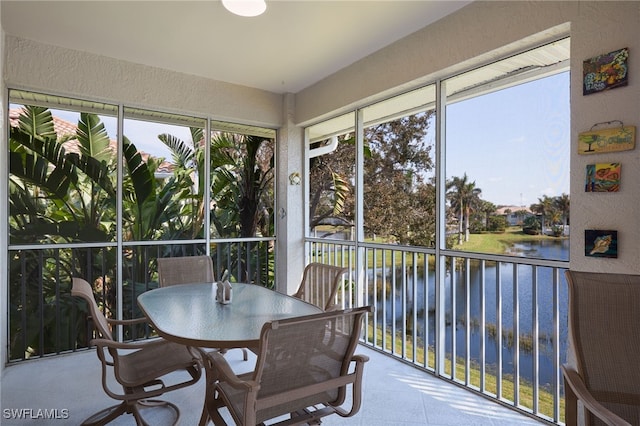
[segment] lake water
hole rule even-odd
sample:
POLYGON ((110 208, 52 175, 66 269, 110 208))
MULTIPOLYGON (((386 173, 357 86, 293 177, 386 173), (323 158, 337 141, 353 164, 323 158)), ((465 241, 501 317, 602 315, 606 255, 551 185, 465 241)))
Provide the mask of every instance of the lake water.
MULTIPOLYGON (((521 347, 519 354, 520 375, 530 382, 533 378, 533 354, 527 347, 534 330, 534 314, 533 299, 537 292, 537 307, 539 342, 539 383, 543 386, 554 383, 557 372, 553 367, 553 338, 554 321, 553 299, 554 289, 551 268, 543 267, 534 268, 524 265, 517 266, 514 272, 514 264, 501 264, 499 272, 501 281, 501 308, 498 312, 496 297, 498 291, 496 283, 497 266, 495 262, 486 262, 484 270, 485 280, 484 296, 486 329, 494 329, 499 313, 502 321, 503 335, 502 348, 498 348, 497 339, 488 332, 485 339, 485 360, 488 369, 495 369, 498 350, 502 351, 503 375, 513 374, 515 350, 512 343, 514 316, 514 293, 517 294, 519 334, 521 338, 521 347), (537 274, 537 290, 533 286, 533 274, 537 274), (517 292, 514 291, 514 275, 517 275, 517 292)), ((455 294, 452 290, 452 278, 449 273, 446 279, 445 300, 446 333, 445 340, 447 354, 452 352, 452 335, 456 335, 456 354, 464 357, 466 349, 466 320, 465 273, 458 268, 455 274, 455 294)), ((481 320, 480 263, 472 260, 469 271, 470 353, 470 358, 479 362, 481 337, 479 326, 481 320)), ((428 343, 435 346, 435 288, 433 274, 430 275, 426 302, 424 280, 419 280, 416 287, 418 321, 417 330, 419 336, 424 338, 424 311, 428 312, 428 343)), ((516 243, 510 249, 509 254, 558 260, 568 260, 569 250, 568 240, 516 243)), ((565 360, 567 337, 567 287, 565 277, 561 272, 558 289, 561 364, 565 360)), ((402 292, 396 290, 395 308, 389 299, 386 304, 388 323, 390 327, 394 307, 397 327, 401 327, 402 315, 402 292)), ((413 306, 413 283, 409 279, 406 298, 408 306, 413 306)), ((411 316, 412 308, 408 308, 407 316, 411 316)), ((382 308, 377 310, 380 319, 382 308)))

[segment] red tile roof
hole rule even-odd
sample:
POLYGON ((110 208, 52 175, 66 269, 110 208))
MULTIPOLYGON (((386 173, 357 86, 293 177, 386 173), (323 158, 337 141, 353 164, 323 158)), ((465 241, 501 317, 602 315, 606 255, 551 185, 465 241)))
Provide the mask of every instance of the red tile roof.
MULTIPOLYGON (((53 115, 54 130, 58 136, 58 137, 70 135, 75 135, 77 130, 77 125, 53 115)), ((9 109, 9 119, 11 127, 18 127, 19 123, 19 117, 22 111, 21 109, 9 109)), ((77 139, 70 139, 62 144, 67 152, 78 153, 80 152, 77 139)), ((172 173, 174 168, 173 164, 164 160, 159 166, 157 172, 166 173, 172 173)), ((117 141, 114 140, 110 140, 109 149, 115 154, 117 151, 117 141)), ((140 151, 143 161, 147 161, 150 155, 146 152, 140 151)))

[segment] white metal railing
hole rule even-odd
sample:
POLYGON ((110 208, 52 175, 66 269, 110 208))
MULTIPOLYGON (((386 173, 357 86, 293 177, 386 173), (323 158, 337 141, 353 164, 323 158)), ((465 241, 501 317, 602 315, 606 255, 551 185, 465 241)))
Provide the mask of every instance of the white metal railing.
POLYGON ((562 423, 564 397, 559 366, 566 360, 567 328, 567 288, 563 271, 569 267, 568 262, 445 250, 440 252, 445 266, 442 276, 436 276, 436 250, 426 248, 320 239, 308 239, 308 260, 349 267, 349 277, 338 296, 344 307, 366 304, 375 306, 375 312, 368 317, 363 335, 363 343, 447 380, 454 382, 518 410, 551 423, 562 423))

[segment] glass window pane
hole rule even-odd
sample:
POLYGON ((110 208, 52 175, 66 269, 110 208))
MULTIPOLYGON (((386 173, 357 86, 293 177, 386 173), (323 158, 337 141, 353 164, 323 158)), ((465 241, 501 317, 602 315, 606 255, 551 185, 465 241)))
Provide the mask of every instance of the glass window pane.
MULTIPOLYGON (((552 75, 518 81, 513 79, 476 86, 474 97, 458 97, 455 92, 461 86, 459 81, 446 82, 448 104, 446 108, 446 167, 448 207, 447 224, 448 246, 465 251, 485 252, 562 260, 568 260, 569 174, 570 141, 569 104, 569 72, 556 72, 552 75)), ((473 84, 466 75, 455 79, 466 79, 469 85, 473 84)), ((521 57, 519 65, 525 66, 521 57)), ((478 76, 484 74, 479 71, 474 74, 478 76)))
POLYGON ((432 85, 391 99, 374 105, 363 110, 364 128, 364 220, 365 238, 372 241, 430 247, 435 245, 435 188, 434 181, 435 159, 435 87, 432 85))
MULTIPOLYGON (((67 243, 76 242, 106 242, 115 241, 117 154, 116 129, 116 117, 104 114, 96 114, 97 108, 92 112, 81 112, 77 110, 52 109, 48 106, 12 103, 9 112, 10 129, 9 148, 10 177, 9 181, 10 201, 9 223, 10 231, 10 244, 67 243)), ((51 105, 56 98, 64 105, 63 98, 48 97, 51 105)), ((107 114, 112 111, 103 109, 107 114)))
POLYGON ((309 235, 319 238, 325 238, 349 240, 354 240, 354 219, 355 193, 354 189, 355 177, 355 159, 356 155, 354 130, 355 122, 355 113, 349 113, 307 128, 307 140, 309 144, 309 194, 308 204, 309 208, 308 229, 309 235))
POLYGON ((211 227, 211 234, 213 238, 258 237, 269 237, 275 235, 274 218, 275 197, 274 193, 275 139, 253 134, 244 134, 218 131, 214 130, 211 136, 211 203, 210 207, 211 227))
POLYGON ((125 108, 123 151, 124 166, 123 170, 123 241, 173 240, 203 238, 203 217, 201 213, 204 200, 203 194, 204 162, 204 120, 200 120, 172 115, 167 117, 151 112, 144 114, 142 110, 125 108), (152 118, 159 121, 140 120, 143 116, 152 118), (188 123, 188 126, 173 123, 188 123))

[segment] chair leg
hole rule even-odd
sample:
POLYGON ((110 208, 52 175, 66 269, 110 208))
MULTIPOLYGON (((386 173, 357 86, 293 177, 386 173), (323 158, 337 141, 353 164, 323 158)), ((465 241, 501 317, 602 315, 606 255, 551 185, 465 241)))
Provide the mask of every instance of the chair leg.
MULTIPOLYGON (((243 361, 248 361, 248 353, 246 348, 239 348, 242 350, 243 354, 243 361)), ((228 351, 228 349, 224 348, 220 349, 219 348, 219 353, 223 355, 225 355, 228 351)))
POLYGON ((122 402, 122 403, 109 407, 98 412, 83 421, 82 426, 102 426, 107 424, 119 416, 124 414, 128 412, 128 407, 126 402, 122 402))
POLYGON ((577 426, 578 422, 577 420, 578 416, 578 410, 577 397, 569 385, 565 385, 565 424, 568 426, 577 426))
POLYGON ((129 404, 125 401, 117 405, 112 406, 95 413, 83 422, 81 426, 102 426, 106 425, 121 415, 131 413, 134 417, 138 426, 154 426, 146 421, 145 421, 140 411, 141 407, 149 408, 156 407, 166 407, 170 409, 174 412, 175 419, 172 424, 175 425, 179 422, 180 414, 178 407, 172 403, 166 401, 156 400, 141 400, 136 403, 129 404))
POLYGON ((157 400, 141 400, 132 406, 131 411, 135 419, 138 426, 155 426, 147 422, 143 417, 141 413, 141 408, 165 407, 170 409, 174 412, 175 418, 172 425, 176 425, 179 423, 180 415, 180 411, 176 405, 167 401, 157 400))

